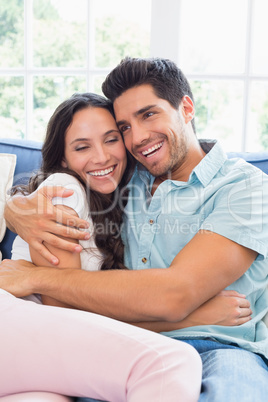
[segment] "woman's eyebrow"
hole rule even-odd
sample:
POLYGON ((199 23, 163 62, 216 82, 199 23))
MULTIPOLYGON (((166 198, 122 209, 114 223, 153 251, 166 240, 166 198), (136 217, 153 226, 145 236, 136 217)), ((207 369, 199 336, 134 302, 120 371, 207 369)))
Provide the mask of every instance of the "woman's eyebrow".
POLYGON ((102 135, 105 136, 106 136, 112 133, 116 133, 121 135, 119 130, 114 129, 110 129, 112 130, 109 130, 102 135))
POLYGON ((71 145, 74 143, 84 141, 89 141, 89 139, 87 138, 77 138, 73 140, 70 144, 71 145))
MULTIPOLYGON (((85 138, 81 137, 82 138, 77 138, 73 140, 70 144, 71 145, 78 142, 88 142, 93 141, 90 138, 86 137, 85 138)), ((112 133, 120 134, 120 131, 115 129, 110 129, 112 130, 109 130, 102 135, 104 137, 112 133)))

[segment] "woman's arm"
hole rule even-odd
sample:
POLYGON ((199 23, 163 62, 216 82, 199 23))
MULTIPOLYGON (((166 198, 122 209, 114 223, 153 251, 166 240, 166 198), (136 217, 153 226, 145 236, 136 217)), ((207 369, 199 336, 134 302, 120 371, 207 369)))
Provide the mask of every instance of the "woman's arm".
MULTIPOLYGON (((62 269, 70 268, 81 269, 80 254, 67 251, 58 248, 44 242, 44 244, 47 248, 51 254, 55 255, 59 261, 57 268, 62 269)), ((39 266, 56 267, 51 264, 30 245, 29 246, 32 261, 35 265, 39 266)), ((61 307, 72 308, 76 308, 72 306, 45 295, 41 295, 43 304, 61 307)), ((68 213, 74 216, 78 216, 76 212, 72 208, 62 205, 57 205, 56 208, 68 213)), ((78 241, 70 238, 69 241, 74 243, 78 243, 78 241)))
POLYGON ((147 322, 131 323, 134 325, 157 332, 164 332, 200 325, 211 325, 234 326, 241 325, 247 322, 251 319, 252 310, 250 308, 250 303, 245 297, 245 296, 235 291, 229 290, 224 290, 206 302, 184 319, 182 321, 174 323, 160 322, 147 322))

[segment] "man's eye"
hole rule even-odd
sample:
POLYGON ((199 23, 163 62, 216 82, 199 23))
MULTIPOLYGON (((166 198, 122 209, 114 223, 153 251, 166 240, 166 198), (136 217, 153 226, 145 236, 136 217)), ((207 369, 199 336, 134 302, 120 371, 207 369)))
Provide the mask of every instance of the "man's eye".
POLYGON ((146 118, 150 117, 154 115, 154 112, 148 112, 144 114, 144 118, 146 118))
POLYGON ((121 133, 125 133, 130 127, 129 125, 123 125, 125 126, 121 126, 120 129, 121 133))

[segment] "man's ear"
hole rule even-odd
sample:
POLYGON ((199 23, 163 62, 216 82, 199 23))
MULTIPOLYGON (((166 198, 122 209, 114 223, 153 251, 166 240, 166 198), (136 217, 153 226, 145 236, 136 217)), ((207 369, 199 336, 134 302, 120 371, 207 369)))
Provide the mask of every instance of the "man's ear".
POLYGON ((192 99, 187 95, 185 95, 182 99, 181 104, 181 108, 184 119, 186 124, 191 121, 194 117, 195 113, 195 108, 192 99))

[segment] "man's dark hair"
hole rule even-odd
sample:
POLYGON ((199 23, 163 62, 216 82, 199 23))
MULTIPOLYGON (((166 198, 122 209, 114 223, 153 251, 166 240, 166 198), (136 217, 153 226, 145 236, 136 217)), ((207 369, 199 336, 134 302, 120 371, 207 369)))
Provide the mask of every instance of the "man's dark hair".
MULTIPOLYGON (((144 59, 140 58, 134 58, 126 57, 121 61, 119 65, 112 70, 108 75, 102 85, 102 90, 105 96, 113 102, 124 92, 131 88, 145 84, 148 84, 152 86, 156 96, 169 102, 172 107, 178 109, 183 97, 187 95, 194 101, 192 92, 188 81, 185 76, 175 63, 169 59, 155 58, 148 58, 144 59)), ((192 127, 195 132, 195 127, 194 120, 192 120, 192 127)))

